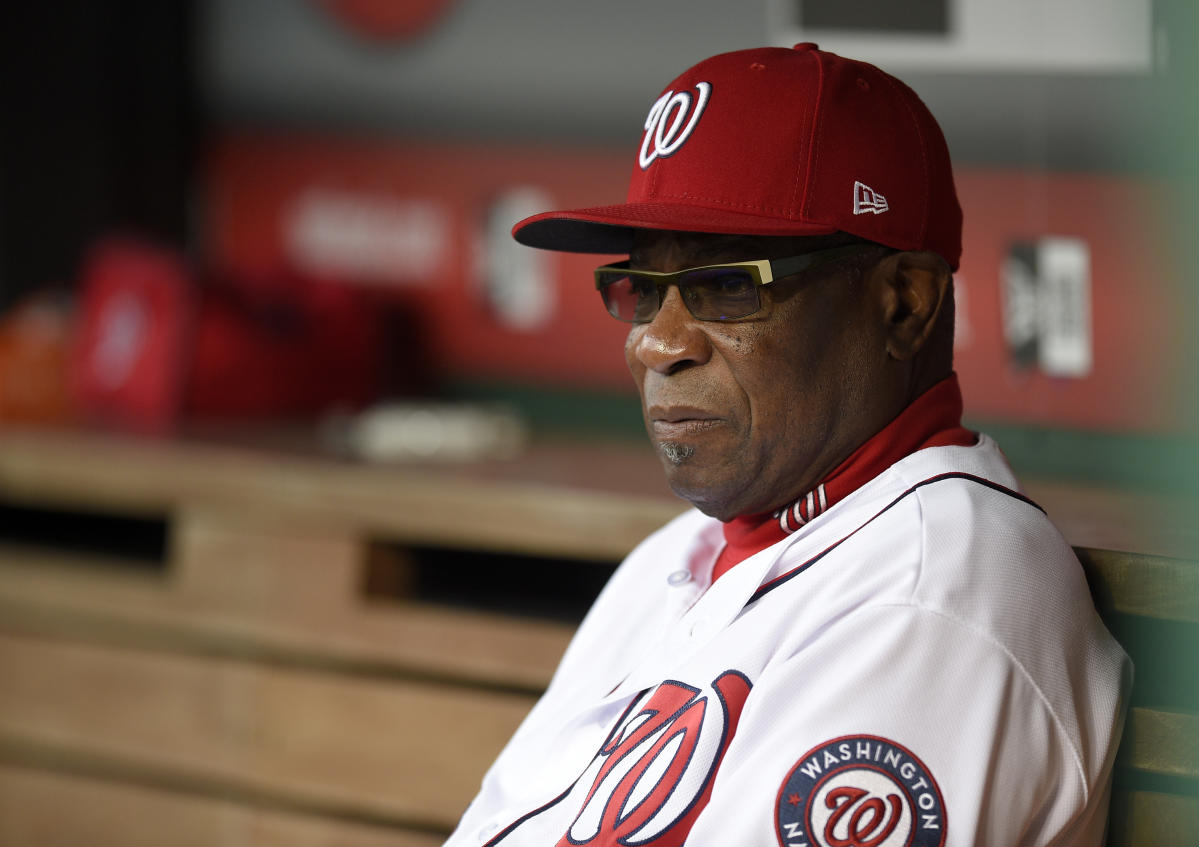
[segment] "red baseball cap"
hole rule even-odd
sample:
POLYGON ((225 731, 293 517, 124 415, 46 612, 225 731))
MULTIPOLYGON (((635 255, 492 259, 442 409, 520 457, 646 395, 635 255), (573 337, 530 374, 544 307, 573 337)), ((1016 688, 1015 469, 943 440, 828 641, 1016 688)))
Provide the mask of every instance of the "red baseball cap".
POLYGON ((928 250, 941 255, 955 271, 960 260, 962 215, 956 194, 947 147, 939 126, 919 97, 906 85, 873 65, 844 58, 807 43, 791 48, 761 48, 725 53, 702 61, 674 80, 653 104, 648 115, 625 204, 541 213, 515 225, 512 235, 523 245, 570 252, 629 253, 634 229, 657 229, 743 235, 822 235, 841 231, 902 250, 928 250))

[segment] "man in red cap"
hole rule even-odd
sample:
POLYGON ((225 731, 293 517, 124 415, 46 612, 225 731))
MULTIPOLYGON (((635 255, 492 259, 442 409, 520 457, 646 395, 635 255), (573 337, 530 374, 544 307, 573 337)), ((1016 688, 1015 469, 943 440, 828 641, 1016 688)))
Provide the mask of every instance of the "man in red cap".
POLYGON ((1113 758, 1121 727, 1131 667, 1093 610, 1080 565, 1038 506, 1023 495, 993 440, 961 427, 961 397, 952 367, 953 273, 959 263, 961 220, 947 149, 937 123, 911 89, 878 69, 803 45, 732 52, 703 61, 672 82, 649 109, 626 204, 535 215, 515 226, 517 241, 546 249, 626 254, 629 260, 598 268, 595 283, 611 316, 631 324, 625 355, 642 397, 646 425, 673 489, 696 507, 650 537, 623 563, 583 623, 547 692, 501 755, 449 843, 455 845, 757 845, 861 847, 1102 843, 1113 758))

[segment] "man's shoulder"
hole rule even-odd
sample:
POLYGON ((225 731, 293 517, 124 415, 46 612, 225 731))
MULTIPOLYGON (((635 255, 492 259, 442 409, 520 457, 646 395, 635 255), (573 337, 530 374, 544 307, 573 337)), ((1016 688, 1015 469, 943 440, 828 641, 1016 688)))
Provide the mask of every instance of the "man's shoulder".
POLYGON ((808 574, 802 591, 832 608, 905 607, 917 615, 933 614, 956 621, 1020 659, 1038 650, 1038 638, 1106 637, 1095 611, 1083 571, 1069 544, 1042 509, 1023 493, 996 444, 984 435, 973 447, 932 447, 909 456, 822 517, 781 555, 772 578, 781 585, 790 574, 808 574))
POLYGON ((910 513, 904 516, 907 531, 920 531, 921 567, 945 577, 944 569, 963 569, 973 583, 986 583, 991 577, 1004 584, 1031 576, 1040 578, 1061 568, 1081 580, 1082 572, 1069 545, 1043 508, 1024 493, 995 442, 984 435, 974 447, 935 447, 912 455, 896 466, 897 478, 892 483, 897 498, 909 499, 910 513))
MULTIPOLYGON (((1101 682, 1093 696, 1114 696, 1126 664, 1125 656, 1096 613, 1083 570, 1070 545, 1042 508, 1022 493, 993 441, 974 455, 929 456, 911 466, 919 472, 905 481, 914 486, 912 511, 891 526, 891 532, 919 532, 919 555, 908 565, 913 569, 910 590, 902 602, 917 610, 951 619, 1001 650, 1041 692, 1049 706, 1075 738, 1081 736, 1068 709, 1075 693, 1068 682, 1071 668, 1090 667, 1101 682)), ((967 452, 972 448, 934 448, 938 450, 967 452)))
POLYGON ((1023 492, 995 442, 984 435, 974 447, 937 447, 917 452, 894 466, 886 491, 879 491, 880 513, 873 531, 882 550, 902 536, 911 540, 902 549, 915 552, 896 566, 917 569, 911 591, 914 602, 953 607, 973 597, 991 607, 1013 596, 1023 596, 1029 608, 1063 597, 1089 609, 1091 603, 1083 572, 1070 546, 1042 507, 1023 492))

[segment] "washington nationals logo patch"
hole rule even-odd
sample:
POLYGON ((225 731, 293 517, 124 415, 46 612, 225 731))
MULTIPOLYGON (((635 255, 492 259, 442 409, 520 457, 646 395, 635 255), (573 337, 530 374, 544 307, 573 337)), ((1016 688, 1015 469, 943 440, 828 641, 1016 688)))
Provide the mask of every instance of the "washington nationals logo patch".
POLYGON ((924 764, 904 747, 879 736, 859 735, 834 739, 811 750, 800 759, 785 779, 776 802, 776 829, 782 847, 944 847, 947 830, 944 803, 937 784, 924 764))
POLYGON ((700 82, 695 85, 695 96, 686 91, 667 91, 653 104, 644 125, 645 132, 639 154, 639 166, 644 170, 658 157, 664 158, 674 154, 692 133, 707 104, 712 88, 710 83, 700 82))
POLYGON ((632 847, 651 844, 655 847, 678 847, 684 843, 690 828, 710 797, 713 779, 733 735, 751 684, 743 674, 729 670, 701 689, 675 681, 662 682, 634 713, 630 713, 605 744, 578 785, 590 786, 577 817, 557 846, 632 847))

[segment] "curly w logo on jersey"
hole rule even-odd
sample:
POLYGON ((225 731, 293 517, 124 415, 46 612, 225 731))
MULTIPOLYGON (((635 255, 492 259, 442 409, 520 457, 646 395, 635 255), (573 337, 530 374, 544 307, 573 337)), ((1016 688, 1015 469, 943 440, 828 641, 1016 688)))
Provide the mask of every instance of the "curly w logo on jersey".
POLYGON ((577 785, 591 787, 576 818, 557 847, 637 845, 672 847, 683 844, 697 816, 708 802, 715 773, 734 734, 751 682, 738 671, 726 671, 702 690, 673 680, 661 683, 644 704, 616 730, 577 785))

